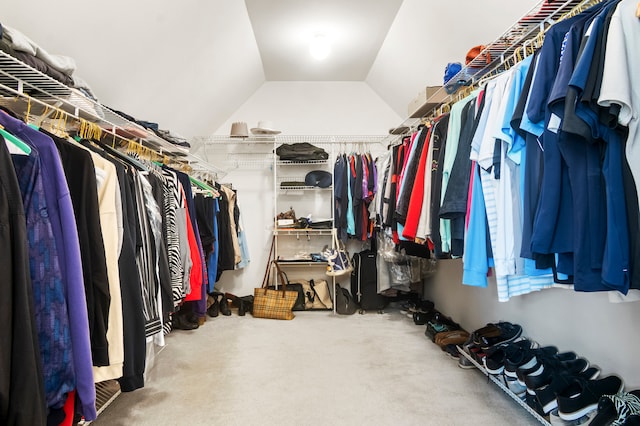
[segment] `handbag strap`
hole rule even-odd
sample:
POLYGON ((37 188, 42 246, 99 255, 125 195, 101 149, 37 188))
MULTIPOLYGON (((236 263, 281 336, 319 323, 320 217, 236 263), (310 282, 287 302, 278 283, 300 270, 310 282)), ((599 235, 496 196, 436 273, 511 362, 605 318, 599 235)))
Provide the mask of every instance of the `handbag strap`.
POLYGON ((272 238, 270 250, 265 271, 263 278, 261 287, 266 288, 267 284, 267 279, 269 275, 272 259, 275 243, 275 236, 272 236, 272 238))
POLYGON ((330 309, 329 308, 322 300, 318 294, 315 288, 315 283, 313 279, 311 280, 310 281, 310 286, 314 294, 314 300, 317 299, 326 309, 330 309))
POLYGON ((346 245, 341 242, 338 238, 337 234, 337 230, 334 228, 333 233, 332 231, 335 248, 335 249, 338 253, 343 253, 346 261, 346 265, 343 265, 347 268, 352 268, 352 263, 347 251, 346 250, 346 245))
POLYGON ((282 283, 282 296, 284 299, 287 290, 286 289, 286 285, 287 287, 288 280, 285 276, 284 272, 281 269, 277 261, 273 260, 272 262, 275 266, 278 274, 282 283))

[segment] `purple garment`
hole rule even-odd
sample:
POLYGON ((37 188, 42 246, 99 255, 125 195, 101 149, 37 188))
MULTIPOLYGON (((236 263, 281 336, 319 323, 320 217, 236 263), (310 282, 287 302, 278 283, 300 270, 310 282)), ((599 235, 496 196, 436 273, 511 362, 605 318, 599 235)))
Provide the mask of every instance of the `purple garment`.
POLYGON ((87 421, 94 420, 97 416, 95 405, 95 386, 93 374, 89 334, 88 317, 76 222, 68 187, 58 152, 52 140, 47 136, 28 126, 21 121, 10 116, 5 111, 0 111, 0 123, 11 133, 39 151, 42 175, 46 177, 43 181, 49 217, 57 246, 62 276, 66 286, 67 305, 74 308, 69 310, 70 330, 74 364, 76 377, 76 390, 81 403, 81 412, 87 421))
POLYGON ((361 161, 363 170, 362 177, 362 199, 367 201, 368 197, 368 177, 369 179, 368 172, 368 163, 366 154, 361 156, 361 161))
POLYGON ((40 160, 37 150, 32 148, 31 155, 11 155, 22 196, 27 225, 27 236, 29 251, 29 267, 33 291, 34 310, 42 363, 47 407, 60 409, 66 401, 66 394, 75 388, 75 379, 71 347, 69 322, 65 292, 57 250, 49 217, 43 183, 43 177, 40 170, 40 160))

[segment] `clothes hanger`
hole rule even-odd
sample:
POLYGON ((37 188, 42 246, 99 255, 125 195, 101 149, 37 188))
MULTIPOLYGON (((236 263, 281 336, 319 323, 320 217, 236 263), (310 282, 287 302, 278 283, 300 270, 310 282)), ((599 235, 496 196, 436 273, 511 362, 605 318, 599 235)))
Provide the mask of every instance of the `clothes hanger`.
POLYGON ((4 127, 0 125, 0 133, 4 138, 8 149, 11 154, 22 155, 30 155, 32 149, 25 143, 7 131, 6 131, 4 127))

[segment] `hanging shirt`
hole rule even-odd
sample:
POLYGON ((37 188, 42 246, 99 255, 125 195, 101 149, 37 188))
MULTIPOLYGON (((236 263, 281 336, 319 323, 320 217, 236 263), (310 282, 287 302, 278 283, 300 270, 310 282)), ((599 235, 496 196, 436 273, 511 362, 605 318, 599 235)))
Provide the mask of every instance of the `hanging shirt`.
POLYGON ((33 307, 33 293, 29 271, 29 258, 25 215, 19 186, 4 138, 0 137, 0 220, 4 226, 0 227, 0 245, 3 255, 0 261, 4 271, 3 284, 0 288, 0 314, 4 324, 0 333, 0 397, 2 401, 0 405, 0 423, 21 426, 42 425, 47 423, 47 410, 37 332, 33 307), (13 380, 17 375, 21 380, 13 380))
POLYGON ((44 376, 44 381, 47 407, 57 409, 64 405, 66 394, 75 388, 75 378, 72 353, 68 311, 55 239, 49 219, 43 182, 44 177, 41 172, 38 150, 32 147, 30 155, 11 155, 19 185, 26 217, 29 252, 29 267, 33 292, 34 310, 44 376))
MULTIPOLYGON (((443 157, 442 170, 442 182, 439 201, 442 206, 447 189, 451 172, 458 148, 462 123, 462 112, 466 105, 476 99, 479 91, 477 90, 462 100, 454 104, 451 110, 449 124, 447 131, 447 148, 443 157)), ((451 252, 451 224, 449 219, 440 218, 440 233, 442 248, 442 252, 451 252)))
POLYGON ((190 268, 190 258, 187 266, 186 252, 183 260, 182 251, 182 242, 186 237, 186 229, 185 214, 180 209, 182 199, 177 176, 173 171, 163 167, 162 173, 165 178, 164 195, 164 209, 166 220, 165 225, 166 241, 172 293, 172 299, 174 308, 178 306, 182 301, 185 295, 183 286, 185 274, 187 277, 190 272, 185 272, 185 268, 190 268))
POLYGON ((77 224, 68 185, 57 148, 50 137, 28 126, 21 121, 9 116, 5 111, 0 111, 0 123, 10 132, 37 149, 40 156, 42 173, 48 178, 43 181, 47 203, 47 209, 57 247, 63 279, 66 286, 67 305, 75 307, 69 311, 69 318, 77 391, 81 404, 80 409, 87 420, 96 419, 95 396, 95 388, 92 369, 91 342, 89 335, 89 319, 81 259, 77 224))
POLYGON ((631 233, 632 267, 631 288, 640 288, 640 234, 637 230, 639 213, 637 200, 640 189, 640 116, 640 94, 637 88, 637 79, 640 74, 640 64, 638 60, 637 44, 640 39, 640 30, 635 13, 637 2, 622 0, 612 15, 607 38, 601 89, 598 104, 604 107, 619 106, 620 111, 616 119, 620 125, 628 127, 628 135, 624 143, 625 147, 626 160, 633 179, 625 179, 625 186, 628 200, 633 200, 632 205, 636 209, 628 212, 628 218, 632 220, 636 231, 631 233))

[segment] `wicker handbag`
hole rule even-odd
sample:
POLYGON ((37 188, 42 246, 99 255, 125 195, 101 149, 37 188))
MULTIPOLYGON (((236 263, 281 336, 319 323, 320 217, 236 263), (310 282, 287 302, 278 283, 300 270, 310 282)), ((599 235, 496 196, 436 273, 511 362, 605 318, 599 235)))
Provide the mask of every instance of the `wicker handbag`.
POLYGON ((267 265, 263 279, 262 286, 254 289, 254 300, 252 313, 254 317, 259 318, 290 320, 295 317, 292 311, 294 305, 298 297, 297 291, 288 291, 286 288, 286 280, 277 263, 271 259, 274 245, 273 239, 272 244, 267 265), (277 290, 268 288, 268 279, 272 265, 274 265, 278 275, 282 284, 282 288, 277 290))

